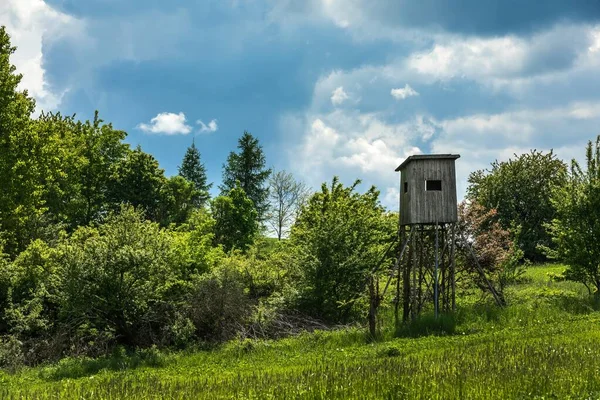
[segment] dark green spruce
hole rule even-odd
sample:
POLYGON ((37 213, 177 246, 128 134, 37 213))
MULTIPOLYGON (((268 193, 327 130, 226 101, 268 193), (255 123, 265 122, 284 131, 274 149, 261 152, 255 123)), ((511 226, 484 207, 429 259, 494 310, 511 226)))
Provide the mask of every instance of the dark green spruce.
POLYGON ((212 183, 207 183, 207 177, 205 165, 201 161, 201 154, 193 141, 186 151, 181 165, 178 170, 180 176, 181 176, 194 184, 194 188, 198 191, 196 205, 199 207, 203 206, 210 198, 209 191, 212 186, 212 183))
POLYGON ((266 162, 264 154, 258 140, 250 133, 246 131, 238 141, 238 145, 239 153, 231 152, 228 157, 226 164, 223 167, 223 183, 220 187, 222 195, 227 195, 229 191, 235 188, 238 181, 248 198, 252 200, 256 209, 259 221, 263 222, 266 218, 269 206, 268 201, 269 190, 266 184, 272 170, 265 167, 266 162))

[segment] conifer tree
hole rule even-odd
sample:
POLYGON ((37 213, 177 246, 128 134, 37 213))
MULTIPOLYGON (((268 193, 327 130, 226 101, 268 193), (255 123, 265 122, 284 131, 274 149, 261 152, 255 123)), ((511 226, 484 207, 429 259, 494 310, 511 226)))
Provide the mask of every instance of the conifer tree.
POLYGON ((238 142, 239 153, 231 152, 228 157, 227 162, 223 167, 223 183, 220 187, 222 195, 227 195, 230 191, 236 187, 238 182, 240 186, 244 191, 249 199, 251 199, 257 212, 258 220, 263 222, 266 218, 269 206, 268 201, 269 189, 265 184, 272 170, 265 167, 265 157, 262 148, 255 137, 246 130, 238 142))
POLYGON ((205 165, 201 162, 200 153, 193 140, 191 145, 187 150, 182 161, 182 163, 178 170, 179 171, 179 175, 193 183, 197 192, 197 206, 201 206, 205 204, 208 199, 210 198, 209 191, 212 186, 212 183, 207 183, 207 178, 205 165))

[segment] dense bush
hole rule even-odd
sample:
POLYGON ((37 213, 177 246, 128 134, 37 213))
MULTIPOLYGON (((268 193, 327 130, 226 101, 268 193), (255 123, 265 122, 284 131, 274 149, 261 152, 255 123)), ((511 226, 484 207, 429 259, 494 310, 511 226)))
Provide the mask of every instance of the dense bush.
POLYGON ((555 218, 547 226, 554 242, 555 249, 546 249, 551 257, 563 260, 569 266, 564 275, 566 279, 583 283, 590 291, 600 297, 600 159, 600 135, 594 143, 589 142, 586 151, 586 170, 584 171, 575 160, 572 161, 567 184, 554 190, 552 199, 557 211, 555 218))
POLYGON ((313 195, 302 210, 292 230, 291 239, 294 245, 301 276, 298 286, 301 293, 301 307, 312 315, 334 322, 346 322, 363 310, 354 309, 355 301, 363 296, 369 270, 377 264, 383 253, 386 246, 395 233, 397 221, 386 218, 385 210, 379 202, 379 192, 373 187, 363 194, 357 193, 355 189, 359 182, 349 187, 344 187, 335 177, 330 187, 324 184, 321 191, 313 195))
POLYGON ((499 222, 503 229, 512 229, 512 238, 523 252, 525 258, 534 261, 544 260, 545 254, 538 246, 549 246, 551 242, 549 234, 544 227, 544 223, 549 223, 555 215, 556 209, 550 199, 552 191, 555 187, 564 186, 566 169, 564 162, 556 157, 552 151, 546 153, 534 150, 528 153, 517 155, 512 159, 502 162, 494 161, 489 170, 478 170, 470 174, 467 196, 470 200, 478 203, 488 210, 494 210, 494 220, 499 222))

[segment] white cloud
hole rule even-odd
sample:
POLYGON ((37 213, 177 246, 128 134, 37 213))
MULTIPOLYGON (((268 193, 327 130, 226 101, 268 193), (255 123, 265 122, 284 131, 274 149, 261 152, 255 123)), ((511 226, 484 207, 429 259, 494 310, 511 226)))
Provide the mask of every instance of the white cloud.
POLYGON ((0 3, 0 25, 5 25, 7 31, 11 38, 12 45, 18 48, 11 58, 11 62, 17 67, 17 72, 24 75, 19 87, 28 90, 29 94, 36 99, 37 106, 35 111, 39 112, 43 110, 50 111, 54 110, 60 105, 62 97, 66 93, 66 89, 56 91, 50 86, 47 80, 46 72, 43 66, 43 47, 67 34, 76 34, 82 30, 82 22, 72 17, 54 9, 42 0, 5 0, 0 3))
POLYGON ((215 132, 218 130, 217 119, 213 119, 207 124, 200 120, 197 120, 197 124, 201 125, 200 132, 206 132, 210 133, 215 132))
POLYGON ((595 28, 590 34, 591 38, 591 44, 589 48, 588 47, 589 52, 593 52, 592 53, 600 51, 600 27, 595 28))
POLYGON ((391 95, 398 100, 402 100, 412 96, 417 96, 420 94, 419 93, 407 84, 402 88, 391 89, 391 95))
POLYGON ((440 134, 431 141, 429 150, 433 153, 460 153, 462 158, 457 162, 457 175, 459 196, 464 195, 467 185, 467 180, 469 173, 478 169, 487 168, 493 160, 506 160, 516 154, 527 153, 531 148, 546 151, 555 148, 557 156, 568 162, 573 157, 582 158, 585 143, 597 134, 597 127, 600 123, 600 101, 596 102, 578 102, 559 107, 550 108, 526 109, 495 114, 479 114, 438 121, 440 134))
POLYGON ((527 55, 527 46, 523 40, 512 37, 499 37, 501 38, 483 39, 477 38, 465 39, 461 38, 452 40, 447 43, 437 43, 431 50, 415 54, 408 58, 408 67, 423 75, 431 76, 437 79, 447 79, 464 76, 499 75, 509 75, 521 70, 527 55))
POLYGON ((385 193, 382 199, 382 203, 390 210, 394 211, 398 211, 399 207, 400 197, 400 193, 398 187, 387 187, 385 193))
POLYGON ((140 123, 137 127, 145 132, 151 133, 171 135, 182 134, 186 134, 191 133, 192 127, 186 124, 186 118, 183 112, 177 114, 168 112, 158 113, 158 115, 150 120, 150 124, 140 123))
POLYGON ((401 124, 392 124, 384 122, 378 114, 361 113, 355 110, 337 109, 331 113, 308 116, 304 130, 300 132, 302 140, 292 151, 294 156, 289 158, 291 168, 301 174, 307 183, 315 187, 337 174, 348 183, 359 177, 368 185, 375 184, 380 188, 396 187, 397 175, 394 170, 408 155, 422 153, 416 144, 421 138, 423 134, 418 127, 422 122, 420 117, 401 124))
POLYGON ((341 104, 349 98, 348 94, 345 92, 343 86, 339 86, 333 91, 330 100, 331 98, 331 103, 336 106, 341 104))

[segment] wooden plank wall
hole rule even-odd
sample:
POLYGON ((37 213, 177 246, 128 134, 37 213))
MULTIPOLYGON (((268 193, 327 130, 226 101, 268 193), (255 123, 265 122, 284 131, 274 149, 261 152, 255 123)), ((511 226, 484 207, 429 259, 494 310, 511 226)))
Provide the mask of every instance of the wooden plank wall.
POLYGON ((400 179, 400 217, 402 225, 417 224, 449 223, 457 221, 457 205, 455 160, 451 159, 412 160, 401 172, 400 179), (442 180, 442 191, 425 191, 425 180, 442 180), (404 182, 408 182, 408 192, 404 194, 404 182))

